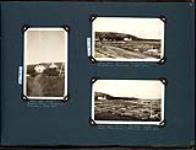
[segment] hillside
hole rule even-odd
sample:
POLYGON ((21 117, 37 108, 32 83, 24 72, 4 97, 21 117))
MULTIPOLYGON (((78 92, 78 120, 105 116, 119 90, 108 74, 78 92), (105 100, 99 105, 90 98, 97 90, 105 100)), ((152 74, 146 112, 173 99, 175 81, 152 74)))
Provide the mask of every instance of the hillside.
POLYGON ((135 41, 149 41, 160 42, 160 40, 154 39, 146 39, 140 38, 136 36, 129 34, 122 33, 108 32, 95 32, 95 35, 96 39, 102 40, 104 39, 108 39, 106 40, 110 39, 114 39, 118 41, 121 41, 125 39, 126 38, 131 39, 135 41))
POLYGON ((132 97, 118 97, 112 96, 108 94, 101 92, 95 92, 95 99, 102 98, 100 99, 104 99, 104 98, 108 100, 120 100, 118 99, 123 100, 138 100, 138 98, 132 97))

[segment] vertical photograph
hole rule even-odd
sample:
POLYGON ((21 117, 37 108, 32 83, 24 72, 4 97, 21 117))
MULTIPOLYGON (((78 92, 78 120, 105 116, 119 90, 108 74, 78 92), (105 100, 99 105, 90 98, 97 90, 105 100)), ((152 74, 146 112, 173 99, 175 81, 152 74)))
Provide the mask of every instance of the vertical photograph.
POLYGON ((67 73, 68 57, 67 59, 68 51, 68 32, 63 28, 35 28, 31 27, 24 31, 24 56, 23 65, 24 69, 23 74, 23 98, 28 99, 43 100, 41 99, 52 100, 64 100, 67 96, 67 82, 68 80, 67 73))
POLYGON ((144 61, 151 62, 159 62, 164 56, 164 34, 165 22, 160 18, 152 18, 130 17, 94 17, 92 20, 92 57, 97 61, 125 61, 146 62, 144 61))
POLYGON ((97 124, 149 124, 160 125, 164 120, 164 99, 165 85, 159 80, 96 80, 92 85, 92 106, 91 119, 97 124))

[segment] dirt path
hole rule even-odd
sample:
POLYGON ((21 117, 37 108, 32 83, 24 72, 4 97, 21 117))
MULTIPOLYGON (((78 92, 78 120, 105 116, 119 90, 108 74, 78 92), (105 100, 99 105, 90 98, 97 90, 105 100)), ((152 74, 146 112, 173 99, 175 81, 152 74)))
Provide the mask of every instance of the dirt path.
POLYGON ((37 75, 34 79, 33 81, 33 85, 32 88, 33 86, 31 93, 32 96, 43 96, 43 89, 41 83, 40 85, 40 81, 41 75, 37 75))

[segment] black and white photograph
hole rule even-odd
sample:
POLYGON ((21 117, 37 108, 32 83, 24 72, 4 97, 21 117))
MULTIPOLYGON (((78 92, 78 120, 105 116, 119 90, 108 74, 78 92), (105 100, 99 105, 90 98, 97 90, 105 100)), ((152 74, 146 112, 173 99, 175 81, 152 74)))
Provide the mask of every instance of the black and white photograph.
POLYGON ((164 56, 164 29, 165 23, 161 18, 157 18, 123 17, 95 17, 92 23, 92 57, 97 61, 132 61, 139 62, 143 61, 152 62, 159 62, 164 56))
POLYGON ((92 106, 91 119, 97 124, 150 124, 159 125, 163 122, 164 118, 164 103, 165 85, 159 80, 96 80, 92 85, 92 106))
POLYGON ((24 33, 24 58, 23 65, 24 69, 23 74, 23 95, 28 99, 34 99, 59 100, 63 100, 67 95, 67 68, 68 60, 67 56, 68 52, 68 32, 63 28, 51 28, 47 27, 43 28, 39 28, 29 27, 24 33))

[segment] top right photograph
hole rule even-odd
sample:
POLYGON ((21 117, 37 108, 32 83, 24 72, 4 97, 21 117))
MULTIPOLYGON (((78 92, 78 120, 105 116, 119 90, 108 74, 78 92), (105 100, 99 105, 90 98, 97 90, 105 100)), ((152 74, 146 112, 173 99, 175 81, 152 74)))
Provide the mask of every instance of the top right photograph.
POLYGON ((92 57, 97 61, 125 61, 146 62, 144 61, 151 62, 159 62, 164 56, 164 36, 165 22, 160 18, 152 18, 130 17, 93 17, 92 20, 92 57))

